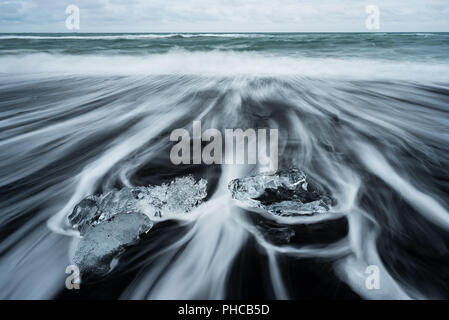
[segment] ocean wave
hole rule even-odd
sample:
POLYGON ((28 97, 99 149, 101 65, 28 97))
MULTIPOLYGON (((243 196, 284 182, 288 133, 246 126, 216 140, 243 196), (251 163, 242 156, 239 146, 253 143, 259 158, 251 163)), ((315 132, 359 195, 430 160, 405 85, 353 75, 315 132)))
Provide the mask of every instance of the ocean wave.
POLYGON ((355 58, 323 58, 284 56, 232 51, 188 52, 184 50, 174 50, 167 53, 142 56, 122 55, 86 55, 82 56, 40 53, 17 55, 5 55, 0 57, 0 72, 11 74, 50 74, 109 75, 193 75, 216 76, 296 76, 321 78, 378 79, 443 82, 449 80, 449 65, 442 63, 419 62, 355 58))

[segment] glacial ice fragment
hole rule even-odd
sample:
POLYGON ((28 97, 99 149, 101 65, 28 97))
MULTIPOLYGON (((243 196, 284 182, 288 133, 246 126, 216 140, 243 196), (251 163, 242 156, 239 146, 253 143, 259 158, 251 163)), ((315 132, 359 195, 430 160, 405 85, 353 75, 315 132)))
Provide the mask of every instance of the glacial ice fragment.
POLYGON ((207 181, 201 178, 197 183, 192 176, 177 178, 169 184, 164 184, 157 186, 126 188, 119 190, 112 190, 104 194, 88 196, 78 204, 68 218, 71 225, 80 232, 80 238, 72 261, 78 266, 82 274, 95 275, 101 275, 109 272, 112 259, 125 248, 139 241, 142 235, 146 233, 163 217, 169 217, 189 212, 201 203, 206 196, 207 181))
POLYGON ((141 235, 147 232, 152 228, 153 224, 147 216, 141 213, 134 213, 119 213, 107 220, 96 225, 90 225, 85 228, 83 237, 79 240, 78 245, 73 258, 73 263, 78 266, 83 276, 106 274, 110 269, 110 264, 114 257, 126 247, 136 242, 140 239, 141 235))
POLYGON ((242 178, 231 181, 228 186, 233 198, 237 200, 246 207, 259 208, 268 212, 274 215, 283 216, 288 216, 311 215, 327 212, 330 208, 332 201, 329 197, 320 193, 314 186, 309 184, 306 179, 306 174, 298 169, 294 168, 287 170, 280 170, 274 174, 270 175, 261 174, 242 178))

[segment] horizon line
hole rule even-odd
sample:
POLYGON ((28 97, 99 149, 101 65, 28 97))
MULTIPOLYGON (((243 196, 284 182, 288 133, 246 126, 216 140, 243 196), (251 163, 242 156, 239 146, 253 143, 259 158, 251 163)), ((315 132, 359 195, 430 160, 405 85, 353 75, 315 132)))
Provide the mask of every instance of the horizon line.
POLYGON ((149 34, 165 34, 176 33, 183 34, 181 33, 200 34, 243 34, 254 33, 265 34, 269 33, 274 34, 299 33, 364 33, 368 34, 373 33, 373 34, 378 33, 449 33, 449 31, 125 31, 121 32, 115 31, 90 31, 86 32, 68 31, 53 32, 39 31, 17 31, 15 32, 0 32, 0 34, 15 34, 19 33, 38 34, 85 34, 99 33, 118 34, 130 33, 149 34))

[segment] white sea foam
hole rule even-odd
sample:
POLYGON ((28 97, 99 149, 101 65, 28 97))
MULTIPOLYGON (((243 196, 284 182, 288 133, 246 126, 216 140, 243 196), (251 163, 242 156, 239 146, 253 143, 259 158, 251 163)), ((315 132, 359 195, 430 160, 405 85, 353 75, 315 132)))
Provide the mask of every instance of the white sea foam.
POLYGON ((449 65, 444 63, 430 62, 425 63, 419 62, 365 59, 359 58, 323 58, 271 55, 246 52, 225 52, 221 51, 199 52, 190 52, 182 50, 174 50, 166 53, 141 56, 123 55, 61 55, 41 53, 17 55, 6 55, 0 57, 0 73, 17 74, 54 74, 99 75, 191 75, 218 76, 295 76, 320 78, 385 80, 436 81, 449 81, 449 65))

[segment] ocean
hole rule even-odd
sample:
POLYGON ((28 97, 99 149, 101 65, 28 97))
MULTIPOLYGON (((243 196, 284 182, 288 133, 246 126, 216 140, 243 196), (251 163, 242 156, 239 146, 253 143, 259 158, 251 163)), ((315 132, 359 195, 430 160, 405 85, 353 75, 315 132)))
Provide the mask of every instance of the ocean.
POLYGON ((423 79, 436 81, 447 80, 449 33, 309 33, 265 34, 261 33, 239 34, 172 34, 0 34, 0 45, 1 73, 66 73, 75 74, 158 75, 163 74, 225 76, 248 75, 288 75, 321 78, 325 77, 359 79, 423 79))
POLYGON ((449 293, 449 168, 449 33, 248 33, 2 34, 0 34, 0 299, 119 299, 231 299, 254 298, 283 299, 448 299, 449 293), (299 168, 330 193, 335 205, 324 217, 262 221, 258 215, 234 205, 228 187, 230 180, 257 173, 257 165, 195 164, 175 165, 170 162, 170 133, 178 127, 191 131, 193 121, 201 121, 203 129, 256 128, 279 129, 279 169, 299 168), (107 275, 91 283, 81 282, 81 290, 65 289, 66 270, 80 237, 67 225, 67 218, 76 204, 89 195, 127 187, 158 185, 186 175, 207 179, 207 199, 190 220, 169 220, 157 225, 138 243, 123 250, 107 275), (295 234, 287 243, 273 242, 269 235, 286 229, 295 234), (379 289, 366 284, 371 270, 378 270, 379 289), (257 227, 269 223, 270 231, 257 227))

